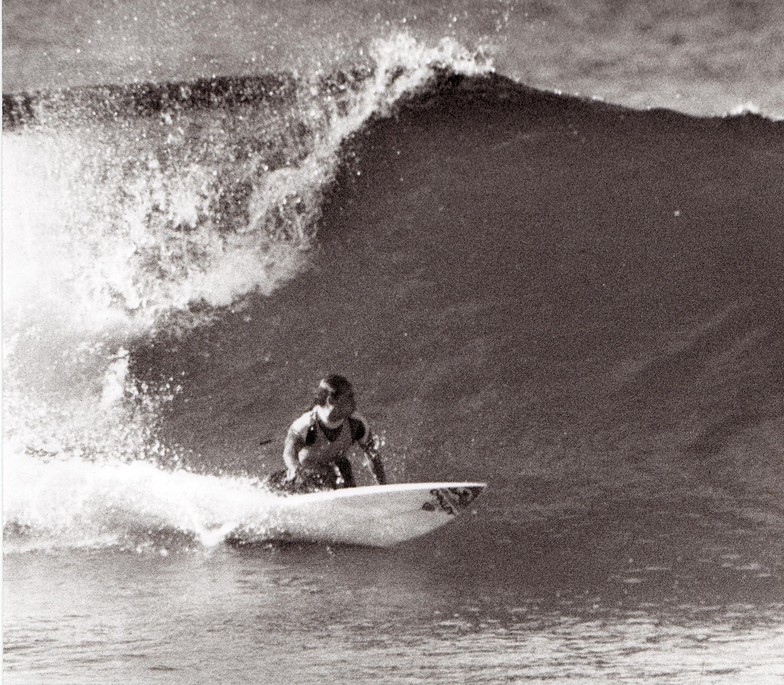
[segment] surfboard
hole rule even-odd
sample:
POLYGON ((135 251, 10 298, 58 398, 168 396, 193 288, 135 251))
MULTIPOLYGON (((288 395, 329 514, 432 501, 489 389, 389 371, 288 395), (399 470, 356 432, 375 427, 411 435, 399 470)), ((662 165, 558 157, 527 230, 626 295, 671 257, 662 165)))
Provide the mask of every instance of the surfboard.
POLYGON ((230 537, 231 542, 239 544, 274 541, 311 542, 381 547, 390 547, 424 535, 449 523, 469 509, 487 483, 469 482, 433 482, 366 486, 303 494, 271 497, 256 523, 237 529, 230 537))

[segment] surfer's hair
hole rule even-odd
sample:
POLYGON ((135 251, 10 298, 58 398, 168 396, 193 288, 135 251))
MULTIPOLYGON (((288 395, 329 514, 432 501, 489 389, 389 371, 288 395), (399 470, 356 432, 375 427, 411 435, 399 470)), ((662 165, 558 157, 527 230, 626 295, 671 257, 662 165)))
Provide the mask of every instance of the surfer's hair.
POLYGON ((329 398, 334 398, 341 395, 348 394, 353 394, 353 387, 350 381, 342 375, 336 374, 332 374, 321 380, 314 396, 314 405, 324 406, 329 398))

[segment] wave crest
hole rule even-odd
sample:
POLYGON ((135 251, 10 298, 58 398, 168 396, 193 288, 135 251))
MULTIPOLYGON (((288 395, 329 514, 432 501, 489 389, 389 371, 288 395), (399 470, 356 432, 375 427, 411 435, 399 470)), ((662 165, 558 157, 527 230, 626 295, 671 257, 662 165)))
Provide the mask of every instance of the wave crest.
POLYGON ((70 314, 74 325, 91 330, 120 322, 147 329, 165 312, 228 306, 254 290, 267 293, 304 268, 303 252, 313 245, 325 190, 336 176, 342 144, 373 117, 381 116, 443 69, 472 74, 490 70, 488 60, 447 39, 430 48, 403 34, 372 45, 370 66, 327 76, 241 78, 192 83, 81 89, 8 101, 27 104, 20 110, 5 103, 7 118, 29 122, 9 137, 4 163, 9 183, 3 193, 13 204, 4 217, 13 248, 8 256, 16 262, 7 300, 12 306, 33 299, 70 314))
MULTIPOLYGON (((5 392, 5 530, 19 532, 26 545, 32 538, 77 545, 116 544, 137 527, 183 531, 200 539, 232 517, 201 510, 196 497, 181 493, 201 483, 177 468, 181 461, 178 446, 162 444, 157 427, 163 408, 177 391, 177 379, 162 379, 158 388, 134 379, 128 353, 136 339, 204 323, 252 293, 267 294, 303 270, 315 242, 325 194, 340 168, 343 145, 373 117, 385 116, 402 100, 424 86, 440 69, 474 74, 489 70, 487 61, 448 40, 428 48, 405 34, 373 45, 370 64, 340 74, 227 79, 192 83, 78 89, 4 99, 4 116, 14 124, 4 135, 3 167, 5 392)), ((224 482, 211 484, 219 491, 231 487, 224 482)))

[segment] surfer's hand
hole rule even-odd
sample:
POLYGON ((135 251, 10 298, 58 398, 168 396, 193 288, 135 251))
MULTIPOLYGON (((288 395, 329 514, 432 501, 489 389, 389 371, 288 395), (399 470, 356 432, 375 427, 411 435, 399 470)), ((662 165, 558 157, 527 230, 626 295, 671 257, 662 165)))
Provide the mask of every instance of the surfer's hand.
POLYGON ((285 482, 293 482, 296 478, 298 471, 297 467, 288 467, 286 475, 285 482))

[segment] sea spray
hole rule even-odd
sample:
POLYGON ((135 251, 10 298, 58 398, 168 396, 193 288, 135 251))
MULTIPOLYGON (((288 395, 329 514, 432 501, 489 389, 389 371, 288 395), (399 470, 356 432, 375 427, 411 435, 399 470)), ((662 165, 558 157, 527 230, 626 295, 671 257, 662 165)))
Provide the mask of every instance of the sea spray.
POLYGON ((183 550, 209 547, 219 543, 233 530, 247 526, 263 526, 268 504, 274 496, 267 493, 252 479, 195 474, 184 470, 167 470, 146 461, 96 463, 65 456, 43 460, 30 455, 17 455, 5 469, 5 478, 15 484, 4 491, 4 527, 6 551, 18 551, 109 547, 134 551, 157 550, 183 550))
POLYGON ((87 403, 61 401, 57 404, 37 405, 27 395, 6 389, 6 400, 14 420, 5 435, 3 509, 5 548, 7 552, 69 548, 115 548, 123 550, 165 552, 210 547, 220 543, 234 529, 249 523, 264 527, 264 512, 269 498, 256 479, 192 473, 185 462, 186 451, 159 439, 157 421, 161 407, 175 396, 180 387, 169 382, 155 387, 133 378, 128 372, 128 351, 122 348, 111 358, 102 382, 99 410, 87 403))
POLYGON ((124 93, 106 93, 116 103, 112 116, 50 116, 45 125, 27 127, 8 134, 5 157, 4 221, 9 245, 6 305, 15 312, 21 301, 66 312, 78 330, 105 330, 123 323, 137 332, 148 331, 164 313, 198 308, 192 319, 200 321, 206 308, 228 306, 255 290, 267 293, 303 268, 302 250, 313 246, 324 192, 339 167, 341 145, 374 116, 385 116, 405 96, 426 84, 438 69, 474 75, 492 70, 486 55, 469 52, 447 38, 431 48, 420 44, 405 33, 372 43, 370 51, 373 66, 331 76, 320 73, 295 77, 292 88, 245 100, 237 93, 222 107, 205 97, 142 108, 124 93))
POLYGON ((90 117, 63 116, 6 133, 3 217, 6 239, 4 285, 5 527, 28 538, 64 539, 67 545, 120 544, 130 530, 176 529, 198 538, 230 525, 238 517, 210 510, 203 515, 187 489, 224 487, 184 469, 185 451, 160 439, 158 424, 161 413, 187 378, 162 378, 155 386, 132 377, 130 353, 134 340, 212 321, 224 307, 240 308, 246 294, 270 292, 306 268, 308 252, 316 243, 323 196, 341 166, 341 146, 372 117, 389 115, 395 105, 442 70, 476 74, 491 70, 488 60, 447 39, 427 48, 405 34, 372 44, 372 67, 330 78, 320 74, 296 77, 294 90, 283 89, 261 99, 215 106, 213 101, 141 111, 121 98, 90 117))

